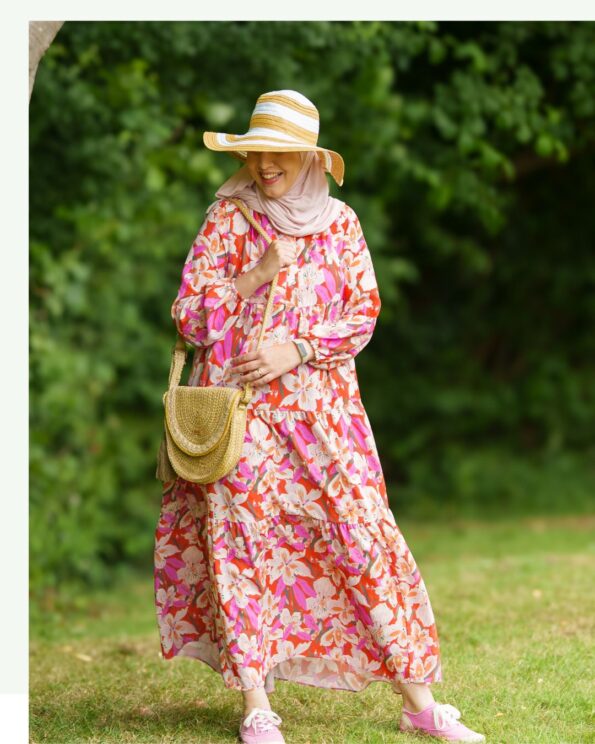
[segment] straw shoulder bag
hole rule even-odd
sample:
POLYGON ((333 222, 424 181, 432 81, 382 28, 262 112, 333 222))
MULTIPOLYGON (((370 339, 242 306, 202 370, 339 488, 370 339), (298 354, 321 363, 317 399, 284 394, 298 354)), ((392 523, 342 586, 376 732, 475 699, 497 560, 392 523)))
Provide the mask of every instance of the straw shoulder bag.
MULTIPOLYGON (((251 398, 252 386, 250 382, 244 383, 243 388, 223 386, 185 386, 179 384, 187 353, 185 340, 179 333, 172 354, 168 390, 163 394, 164 412, 164 433, 157 459, 156 478, 162 481, 172 480, 179 476, 188 481, 204 484, 215 482, 232 470, 240 458, 246 430, 247 406, 251 398)), ((259 349, 270 315, 272 302, 278 278, 278 273, 272 281, 256 348, 259 349)), ((255 220, 245 203, 238 199, 230 199, 270 245, 272 239, 255 220)))

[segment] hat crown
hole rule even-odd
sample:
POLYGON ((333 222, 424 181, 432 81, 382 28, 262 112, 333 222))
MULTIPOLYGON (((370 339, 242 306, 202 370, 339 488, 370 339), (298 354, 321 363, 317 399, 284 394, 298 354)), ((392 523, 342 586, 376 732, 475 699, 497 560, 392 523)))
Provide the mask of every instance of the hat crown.
POLYGON ((293 90, 286 89, 277 91, 271 91, 263 94, 258 98, 250 120, 249 132, 260 132, 267 131, 271 137, 278 133, 285 136, 314 146, 317 144, 319 129, 319 113, 315 105, 301 93, 293 90))

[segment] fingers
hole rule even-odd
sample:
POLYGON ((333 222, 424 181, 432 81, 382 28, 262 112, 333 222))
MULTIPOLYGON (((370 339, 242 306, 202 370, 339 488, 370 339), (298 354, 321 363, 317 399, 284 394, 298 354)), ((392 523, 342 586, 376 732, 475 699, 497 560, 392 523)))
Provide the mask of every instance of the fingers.
POLYGON ((240 376, 238 381, 242 384, 249 382, 254 386, 258 386, 269 382, 270 371, 266 371, 262 366, 254 370, 247 371, 240 376))
MULTIPOLYGON (((228 371, 225 375, 225 377, 229 377, 231 373, 235 373, 237 376, 237 381, 242 384, 246 382, 257 383, 262 382, 263 378, 270 374, 271 371, 268 367, 267 363, 261 361, 256 364, 253 360, 251 368, 239 369, 240 365, 250 363, 248 359, 241 362, 237 362, 232 360, 228 371)), ((268 377, 266 381, 268 382, 268 377)))
POLYGON ((283 259, 291 263, 295 262, 297 258, 297 243, 294 241, 281 240, 277 241, 277 245, 282 249, 283 259))

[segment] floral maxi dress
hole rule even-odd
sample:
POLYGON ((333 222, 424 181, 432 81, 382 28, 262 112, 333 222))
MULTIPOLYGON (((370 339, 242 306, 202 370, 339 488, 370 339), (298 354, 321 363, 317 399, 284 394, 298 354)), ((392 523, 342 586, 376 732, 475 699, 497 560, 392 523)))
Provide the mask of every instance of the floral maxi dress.
MULTIPOLYGON (((381 304, 371 258, 356 213, 345 203, 338 218, 325 231, 298 238, 276 232, 265 214, 252 213, 271 237, 297 241, 298 260, 280 271, 270 318, 260 348, 301 337, 310 341, 316 356, 266 384, 255 386, 247 412, 247 428, 241 459, 228 474, 213 484, 194 484, 181 478, 164 483, 161 509, 155 533, 154 590, 162 656, 168 660, 181 655, 201 660, 220 673, 225 687, 240 690, 263 686, 272 693, 275 679, 328 688, 361 691, 372 681, 436 682, 442 680, 438 636, 425 584, 390 509, 382 470, 368 416, 361 401, 354 358, 371 339, 381 304)), ((233 284, 237 276, 255 267, 269 246, 233 203, 223 198, 212 205, 186 259, 180 289, 171 311, 178 330, 195 349, 188 385, 242 386, 229 364, 232 357, 255 349, 271 284, 267 283, 244 299, 233 284)))

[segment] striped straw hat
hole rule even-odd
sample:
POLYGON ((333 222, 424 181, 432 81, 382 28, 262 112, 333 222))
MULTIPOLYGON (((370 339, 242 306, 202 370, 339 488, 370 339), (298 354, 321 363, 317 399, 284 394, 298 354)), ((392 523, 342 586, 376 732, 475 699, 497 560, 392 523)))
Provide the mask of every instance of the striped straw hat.
POLYGON ((292 90, 282 90, 265 93, 258 98, 250 120, 249 131, 241 135, 211 132, 204 132, 203 141, 207 148, 217 151, 225 151, 245 162, 247 151, 316 151, 325 170, 330 173, 339 186, 343 185, 344 169, 344 159, 336 152, 317 146, 319 127, 319 113, 315 105, 299 92, 292 90))

